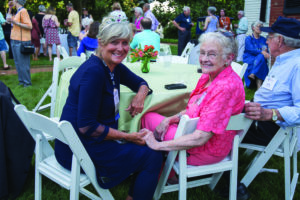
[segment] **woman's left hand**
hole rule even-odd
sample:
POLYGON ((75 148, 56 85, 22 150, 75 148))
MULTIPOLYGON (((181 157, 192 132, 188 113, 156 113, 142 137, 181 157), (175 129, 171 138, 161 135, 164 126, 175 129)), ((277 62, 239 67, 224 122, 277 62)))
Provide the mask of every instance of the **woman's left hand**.
POLYGON ((145 141, 148 147, 154 150, 159 150, 159 143, 155 138, 153 133, 152 132, 148 132, 143 138, 145 141))

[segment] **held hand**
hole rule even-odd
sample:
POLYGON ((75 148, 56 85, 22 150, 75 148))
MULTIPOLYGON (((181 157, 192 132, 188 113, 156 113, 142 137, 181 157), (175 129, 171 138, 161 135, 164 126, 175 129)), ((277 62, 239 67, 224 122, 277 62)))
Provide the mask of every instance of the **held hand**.
POLYGON ((131 116, 133 117, 138 114, 142 112, 144 107, 144 103, 145 97, 140 94, 137 94, 133 99, 126 110, 127 111, 129 111, 131 116))
POLYGON ((246 117, 253 120, 263 121, 267 121, 271 119, 272 117, 272 110, 270 114, 269 110, 271 109, 266 109, 262 108, 260 104, 258 103, 250 102, 246 104, 245 105, 245 111, 246 113, 245 117, 246 117))
POLYGON ((180 26, 180 29, 183 33, 186 29, 182 27, 181 28, 180 26))
POLYGON ((163 140, 166 133, 169 127, 170 122, 169 118, 164 118, 166 119, 163 119, 161 123, 157 126, 154 132, 154 134, 155 138, 159 141, 162 141, 163 140))
POLYGON ((155 138, 153 133, 152 132, 148 132, 144 138, 143 138, 148 146, 150 148, 154 150, 159 150, 159 143, 155 138))
POLYGON ((150 131, 146 129, 142 129, 140 132, 136 132, 129 134, 128 133, 127 141, 140 145, 145 145, 145 140, 143 139, 147 133, 151 132, 150 131))

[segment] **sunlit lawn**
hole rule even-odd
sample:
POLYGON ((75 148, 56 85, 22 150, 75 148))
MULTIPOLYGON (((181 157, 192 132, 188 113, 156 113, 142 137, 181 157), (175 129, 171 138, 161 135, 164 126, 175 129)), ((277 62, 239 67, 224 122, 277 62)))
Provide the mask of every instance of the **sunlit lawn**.
MULTIPOLYGON (((272 199, 279 200, 284 199, 284 179, 283 175, 284 171, 283 162, 283 158, 273 158, 267 163, 267 167, 279 169, 279 173, 263 173, 259 175, 255 179, 249 188, 251 195, 251 199, 265 199, 267 200, 272 199)), ((7 86, 11 88, 17 99, 29 109, 32 110, 50 85, 52 76, 52 72, 44 72, 40 73, 31 74, 32 80, 32 87, 24 88, 18 85, 17 75, 0 75, 0 80, 4 82, 7 86)), ((69 192, 46 178, 43 178, 43 184, 42 195, 43 199, 69 199, 69 192)), ((193 200, 206 199, 222 199, 208 188, 207 186, 194 189, 189 189, 187 193, 188 194, 187 199, 193 200)), ((27 182, 24 187, 24 191, 18 199, 30 200, 34 198, 34 159, 32 165, 27 182)), ((125 199, 130 183, 130 178, 121 184, 111 189, 112 194, 117 200, 125 199)), ((239 159, 239 178, 245 173, 245 169, 253 156, 249 157, 244 155, 241 149, 239 159)), ((162 195, 162 200, 171 200, 179 198, 177 191, 172 193, 162 195)), ((250 99, 253 97, 254 91, 246 89, 246 99, 250 99)), ((298 186, 294 199, 300 199, 300 195, 299 194, 300 190, 298 186)), ((173 54, 177 54, 177 46, 171 47, 173 54)), ((225 180, 221 180, 218 186, 226 184, 225 180)), ((49 109, 41 113, 49 116, 49 109)), ((79 199, 86 199, 82 194, 79 199)), ((47 99, 48 103, 49 99, 47 99)))

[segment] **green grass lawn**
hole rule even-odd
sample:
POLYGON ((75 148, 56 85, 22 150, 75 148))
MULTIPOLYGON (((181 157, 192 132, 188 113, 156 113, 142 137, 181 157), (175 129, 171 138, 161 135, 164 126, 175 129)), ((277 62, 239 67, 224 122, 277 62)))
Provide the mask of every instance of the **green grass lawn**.
MULTIPOLYGON (((257 176, 249 187, 249 190, 251 195, 251 199, 255 200, 259 199, 274 200, 279 200, 284 199, 284 170, 283 159, 281 158, 274 157, 267 163, 266 167, 279 169, 279 173, 263 173, 257 176)), ((44 72, 40 73, 31 74, 32 80, 32 86, 27 88, 20 87, 18 84, 18 80, 17 75, 0 75, 0 80, 4 82, 7 86, 11 88, 17 99, 30 110, 32 110, 42 96, 46 91, 50 85, 52 76, 52 72, 44 72)), ((46 178, 43 176, 43 182, 42 195, 43 199, 69 199, 69 192, 46 178)), ((222 199, 207 187, 198 187, 200 188, 189 189, 187 193, 187 199, 191 200, 208 199, 222 199)), ((34 199, 34 161, 33 159, 31 169, 23 192, 18 199, 23 200, 29 200, 34 199)), ((127 180, 110 190, 111 191, 116 200, 125 199, 130 183, 130 177, 127 180)), ((244 175, 246 167, 253 156, 248 157, 243 154, 243 150, 240 150, 239 161, 239 179, 244 175)), ((172 193, 164 194, 161 199, 164 200, 171 200, 179 198, 177 191, 172 193)), ((246 93, 246 99, 252 99, 254 92, 254 90, 245 89, 246 93)), ((300 188, 298 187, 295 194, 294 199, 300 199, 300 188)), ((228 183, 221 179, 217 187, 228 183)), ((48 116, 49 116, 49 109, 41 113, 48 116)), ((79 199, 86 199, 82 194, 79 199)), ((46 102, 50 102, 48 98, 46 102)))
MULTIPOLYGON (((39 60, 35 61, 32 60, 32 56, 31 55, 30 62, 30 66, 33 67, 51 66, 53 66, 53 61, 49 61, 49 57, 47 56, 46 58, 42 53, 39 57, 39 60)), ((13 59, 9 59, 8 56, 8 54, 6 54, 7 64, 12 66, 14 70, 15 67, 15 64, 13 59)), ((1 58, 0 65, 0 69, 4 68, 3 67, 3 63, 1 58)))

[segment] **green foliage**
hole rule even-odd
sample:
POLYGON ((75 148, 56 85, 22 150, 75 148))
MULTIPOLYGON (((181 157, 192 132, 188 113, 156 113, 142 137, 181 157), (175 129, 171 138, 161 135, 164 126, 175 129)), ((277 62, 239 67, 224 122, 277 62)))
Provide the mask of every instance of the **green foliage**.
POLYGON ((168 24, 168 25, 164 27, 163 32, 165 38, 176 39, 178 38, 178 29, 171 23, 168 24))
POLYGON ((164 38, 165 39, 161 39, 161 43, 170 43, 177 44, 178 43, 178 39, 174 39, 164 38))

